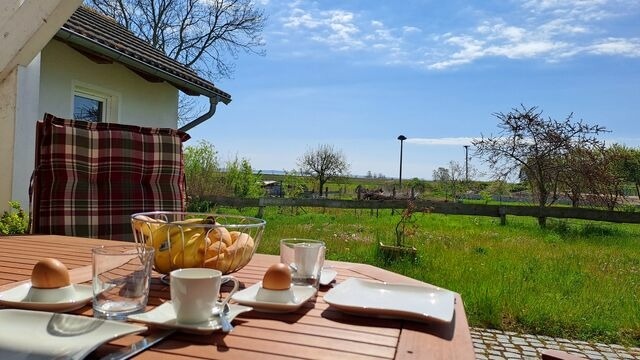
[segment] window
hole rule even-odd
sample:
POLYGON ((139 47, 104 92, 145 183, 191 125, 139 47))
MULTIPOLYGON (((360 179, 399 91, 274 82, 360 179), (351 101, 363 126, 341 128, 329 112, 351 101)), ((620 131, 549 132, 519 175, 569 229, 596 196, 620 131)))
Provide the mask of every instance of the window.
POLYGON ((105 107, 106 99, 99 99, 93 96, 74 94, 74 101, 73 118, 77 120, 81 120, 95 122, 103 122, 106 117, 105 114, 105 107))
POLYGON ((111 91, 94 86, 77 82, 73 87, 72 115, 74 119, 93 122, 118 122, 118 102, 119 96, 111 91))

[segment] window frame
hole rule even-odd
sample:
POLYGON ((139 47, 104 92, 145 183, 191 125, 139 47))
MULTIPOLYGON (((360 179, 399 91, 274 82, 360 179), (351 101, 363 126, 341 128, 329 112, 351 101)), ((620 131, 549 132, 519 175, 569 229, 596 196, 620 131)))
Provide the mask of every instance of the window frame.
POLYGON ((75 81, 72 84, 71 109, 71 118, 75 118, 75 97, 79 96, 98 101, 103 103, 102 114, 102 118, 101 122, 108 122, 117 123, 119 118, 119 94, 115 92, 98 86, 75 81))

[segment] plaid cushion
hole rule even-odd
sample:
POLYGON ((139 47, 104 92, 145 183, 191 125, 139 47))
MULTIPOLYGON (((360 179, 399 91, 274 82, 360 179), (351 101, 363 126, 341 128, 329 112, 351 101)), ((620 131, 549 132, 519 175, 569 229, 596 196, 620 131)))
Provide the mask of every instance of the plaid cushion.
POLYGON ((60 119, 46 113, 43 122, 38 122, 36 143, 36 163, 31 188, 32 232, 121 240, 133 240, 130 218, 131 213, 156 210, 175 211, 184 211, 186 201, 182 143, 189 139, 189 135, 178 130, 150 128, 112 123, 98 123, 60 119))

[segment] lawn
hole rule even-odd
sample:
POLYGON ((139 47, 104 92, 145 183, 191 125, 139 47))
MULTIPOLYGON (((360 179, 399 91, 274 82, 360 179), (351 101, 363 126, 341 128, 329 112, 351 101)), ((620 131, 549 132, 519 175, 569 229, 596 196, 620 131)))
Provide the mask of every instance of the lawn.
MULTIPOLYGON (((438 214, 414 214, 418 231, 406 243, 418 248, 417 260, 385 261, 378 253, 378 241, 392 243, 395 237, 394 228, 401 216, 383 210, 377 214, 362 210, 268 208, 265 214, 267 227, 258 252, 278 254, 278 240, 287 237, 317 238, 327 242, 327 259, 368 263, 458 292, 462 296, 470 325, 481 327, 591 341, 640 346, 640 226, 580 221, 550 221, 546 229, 539 229, 536 219, 509 217, 507 226, 501 226, 498 219, 469 216, 450 216, 438 214)), ((244 209, 246 215, 255 215, 257 209, 244 209)), ((234 212, 230 208, 219 212, 234 212)))

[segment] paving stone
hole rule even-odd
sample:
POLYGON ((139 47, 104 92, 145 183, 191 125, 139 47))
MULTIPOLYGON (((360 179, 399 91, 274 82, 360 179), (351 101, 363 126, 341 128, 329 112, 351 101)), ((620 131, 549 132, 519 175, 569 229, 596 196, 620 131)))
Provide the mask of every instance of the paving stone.
POLYGON ((508 359, 522 359, 523 357, 521 354, 517 353, 510 352, 506 352, 502 355, 508 359))
POLYGON ((541 359, 538 350, 547 349, 562 350, 575 355, 595 360, 603 359, 622 360, 640 359, 640 348, 627 348, 621 345, 599 343, 591 344, 585 341, 575 341, 568 339, 556 338, 526 334, 520 334, 512 332, 503 332, 496 330, 489 330, 474 328, 471 330, 476 358, 482 360, 541 359))
POLYGON ((596 350, 591 346, 589 345, 579 344, 578 343, 577 348, 585 351, 596 350))
POLYGON ((602 352, 602 356, 607 359, 620 359, 620 358, 616 353, 606 352, 602 352))
POLYGON ((599 354, 597 355, 587 355, 587 359, 596 360, 601 360, 605 358, 601 355, 599 354))

